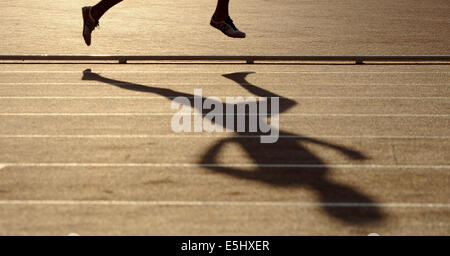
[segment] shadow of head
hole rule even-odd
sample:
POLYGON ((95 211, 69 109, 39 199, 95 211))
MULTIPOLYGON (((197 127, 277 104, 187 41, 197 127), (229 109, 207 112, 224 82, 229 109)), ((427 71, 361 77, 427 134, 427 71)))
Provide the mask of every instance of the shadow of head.
POLYGON ((283 187, 294 193, 294 189, 306 189, 314 193, 319 201, 318 205, 329 216, 341 222, 352 225, 361 225, 381 222, 385 217, 377 203, 357 188, 336 182, 328 176, 331 168, 316 154, 303 144, 311 143, 340 152, 350 159, 357 160, 369 159, 364 154, 353 149, 321 140, 293 134, 281 131, 279 140, 275 143, 267 144, 260 143, 257 136, 249 137, 252 133, 238 134, 233 137, 220 140, 206 151, 199 162, 206 168, 220 174, 252 182, 256 182, 279 188, 283 187), (242 149, 247 158, 257 165, 251 169, 235 168, 218 164, 222 150, 227 144, 233 144, 242 149))
POLYGON ((355 225, 361 225, 381 222, 385 217, 380 208, 379 205, 370 198, 357 190, 346 185, 334 183, 328 181, 328 182, 321 185, 317 189, 321 202, 323 202, 323 210, 329 214, 332 217, 344 223, 355 225))
POLYGON ((282 167, 278 168, 272 167, 266 168, 263 163, 251 170, 236 169, 210 165, 208 169, 221 174, 244 180, 265 184, 276 189, 281 187, 288 190, 291 195, 301 195, 303 190, 311 191, 318 202, 317 205, 327 215, 337 221, 350 225, 363 225, 376 224, 381 222, 385 219, 385 215, 378 204, 370 197, 359 190, 358 188, 335 182, 327 177, 328 168, 296 168, 282 167))

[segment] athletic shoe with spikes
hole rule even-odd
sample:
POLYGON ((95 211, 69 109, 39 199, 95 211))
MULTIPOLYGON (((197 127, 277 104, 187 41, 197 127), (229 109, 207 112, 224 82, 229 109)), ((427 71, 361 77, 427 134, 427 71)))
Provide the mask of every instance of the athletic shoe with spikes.
POLYGON ((87 46, 90 46, 91 42, 91 34, 99 24, 99 22, 92 17, 91 12, 92 7, 88 6, 82 8, 83 26, 83 37, 85 42, 87 46))
POLYGON ((210 21, 210 25, 224 33, 226 35, 233 38, 245 38, 246 34, 238 29, 236 27, 233 22, 229 16, 224 19, 225 20, 219 21, 215 20, 215 17, 213 16, 210 21))

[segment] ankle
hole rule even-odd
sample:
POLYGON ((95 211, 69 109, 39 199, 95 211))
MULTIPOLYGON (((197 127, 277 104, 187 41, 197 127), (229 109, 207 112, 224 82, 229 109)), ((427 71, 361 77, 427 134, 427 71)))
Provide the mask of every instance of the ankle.
POLYGON ((213 18, 214 21, 223 21, 229 16, 227 15, 218 15, 214 14, 212 18, 213 18))
POLYGON ((96 6, 94 6, 89 9, 89 14, 90 18, 91 18, 96 21, 98 21, 100 17, 97 16, 99 16, 98 13, 94 7, 96 6))

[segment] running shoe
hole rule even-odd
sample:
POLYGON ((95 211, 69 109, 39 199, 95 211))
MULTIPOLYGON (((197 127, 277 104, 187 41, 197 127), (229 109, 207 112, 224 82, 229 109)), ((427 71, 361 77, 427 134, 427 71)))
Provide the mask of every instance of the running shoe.
POLYGON ((88 6, 82 8, 83 26, 83 37, 85 42, 87 46, 90 46, 91 42, 91 36, 92 30, 93 32, 98 25, 99 27, 99 22, 92 17, 91 12, 92 7, 88 6))
POLYGON ((215 20, 214 16, 213 16, 210 21, 210 25, 224 33, 226 35, 233 38, 245 38, 246 34, 238 29, 236 27, 233 22, 229 16, 224 19, 225 20, 219 21, 215 20))

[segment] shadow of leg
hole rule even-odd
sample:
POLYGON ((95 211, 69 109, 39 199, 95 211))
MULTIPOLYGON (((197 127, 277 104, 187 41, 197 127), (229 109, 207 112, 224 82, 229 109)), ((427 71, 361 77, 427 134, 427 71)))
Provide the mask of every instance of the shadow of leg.
POLYGON ((384 216, 379 207, 375 203, 375 202, 368 197, 352 188, 342 184, 333 183, 323 180, 319 183, 314 184, 313 188, 319 196, 321 202, 326 204, 322 207, 329 215, 346 223, 353 224, 361 224, 374 223, 383 220, 384 216))

